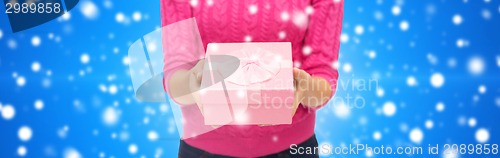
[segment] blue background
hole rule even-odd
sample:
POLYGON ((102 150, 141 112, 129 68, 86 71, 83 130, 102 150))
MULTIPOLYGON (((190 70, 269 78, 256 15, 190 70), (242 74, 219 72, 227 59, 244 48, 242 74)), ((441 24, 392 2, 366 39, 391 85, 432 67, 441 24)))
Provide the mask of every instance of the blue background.
MULTIPOLYGON (((345 12, 339 64, 340 79, 336 96, 345 100, 347 96, 363 98, 364 104, 345 102, 345 108, 332 103, 318 112, 316 130, 319 143, 339 146, 360 143, 376 146, 423 146, 425 154, 427 144, 475 144, 480 142, 478 131, 488 131, 489 139, 485 142, 491 144, 500 143, 499 133, 500 107, 500 1, 496 0, 418 0, 378 0, 374 1, 348 0, 345 4, 345 12), (377 81, 378 88, 360 89, 353 87, 354 80, 377 81), (444 84, 440 87, 431 85, 431 76, 438 73, 444 75, 444 84), (397 108, 393 115, 384 110, 384 106, 393 103, 397 108), (459 25, 453 22, 454 15, 460 15, 463 20, 459 25), (407 31, 399 27, 405 20, 409 25, 407 31), (445 106, 443 111, 435 110, 439 102, 445 106), (421 133, 423 137, 421 141, 410 136, 421 133), (393 7, 400 7, 400 14, 393 13, 393 7), (413 78, 416 84, 408 84, 408 78, 413 78), (487 89, 481 93, 480 87, 487 89)), ((25 157, 70 157, 76 155, 84 157, 176 157, 179 139, 171 111, 159 103, 141 103, 135 99, 127 64, 127 51, 130 44, 144 35, 160 27, 159 1, 93 1, 83 0, 70 13, 70 17, 60 18, 31 29, 13 34, 9 27, 7 14, 0 14, 0 107, 10 106, 16 110, 13 119, 0 118, 0 157, 19 157, 18 149, 23 146, 27 151, 25 157), (23 142, 17 134, 22 126, 31 128, 32 138, 23 142), (37 100, 42 100, 44 107, 38 111, 34 105, 37 100), (156 141, 148 139, 148 133, 157 133, 159 137, 156 141), (106 122, 105 116, 116 116, 116 121, 106 122), (33 62, 42 66, 37 72, 32 69, 33 62), (137 153, 129 152, 129 146, 137 146, 137 153), (140 20, 134 20, 133 16, 136 12, 141 14, 140 20), (87 55, 90 60, 82 63, 82 57, 87 55), (24 79, 26 84, 18 82, 24 79)), ((1 7, 0 12, 5 12, 5 8, 1 7)), ((357 156, 367 156, 364 152, 357 156)), ((388 155, 373 155, 380 157, 388 155)))

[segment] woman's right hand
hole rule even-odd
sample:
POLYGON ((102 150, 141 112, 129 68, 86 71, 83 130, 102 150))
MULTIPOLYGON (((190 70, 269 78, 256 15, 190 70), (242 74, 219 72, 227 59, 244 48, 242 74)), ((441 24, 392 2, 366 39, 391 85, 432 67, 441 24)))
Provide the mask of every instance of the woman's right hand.
POLYGON ((199 60, 195 66, 189 70, 179 70, 175 72, 172 76, 169 81, 169 90, 174 101, 181 105, 191 105, 198 102, 199 104, 199 92, 200 88, 203 69, 205 62, 204 60, 199 60))
POLYGON ((200 110, 200 111, 203 115, 203 110, 202 105, 200 99, 200 90, 203 72, 203 71, 205 64, 205 60, 203 59, 199 61, 198 62, 190 71, 189 69, 188 74, 189 74, 188 81, 189 89, 191 93, 191 96, 193 100, 197 105, 200 110))

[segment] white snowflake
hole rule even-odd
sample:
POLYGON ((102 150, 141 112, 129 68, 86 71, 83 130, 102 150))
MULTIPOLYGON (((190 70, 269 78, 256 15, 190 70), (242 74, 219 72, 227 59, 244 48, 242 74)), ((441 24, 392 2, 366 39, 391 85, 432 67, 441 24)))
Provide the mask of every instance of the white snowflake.
POLYGON ((477 57, 477 56, 469 59, 468 64, 468 69, 471 74, 475 75, 479 75, 483 73, 485 69, 485 65, 484 61, 481 57, 477 57))
POLYGON ((279 39, 285 39, 286 37, 286 32, 284 31, 280 31, 278 34, 279 39))
POLYGON ((349 35, 348 35, 344 33, 342 33, 340 37, 341 44, 342 43, 347 43, 349 40, 349 35))
POLYGON ((314 12, 314 8, 311 6, 307 6, 305 9, 305 13, 309 15, 313 14, 314 12))
POLYGON ((121 13, 123 12, 118 12, 115 16, 115 18, 116 22, 120 23, 124 23, 126 21, 126 17, 125 14, 121 13))
POLYGON ((445 82, 445 80, 444 76, 440 73, 436 73, 432 74, 432 75, 430 79, 431 85, 436 88, 439 88, 443 86, 445 82))
POLYGON ((248 10, 250 14, 254 14, 258 12, 258 8, 257 5, 250 5, 248 9, 248 10))
POLYGON ((409 76, 406 81, 407 85, 411 87, 413 87, 417 85, 417 81, 415 77, 411 76, 409 76))
POLYGON ((131 60, 128 56, 124 56, 126 57, 123 57, 122 62, 124 65, 129 65, 131 61, 131 60))
POLYGON ((338 117, 342 119, 343 119, 347 118, 350 114, 350 107, 344 104, 344 103, 340 103, 335 105, 333 111, 334 109, 334 114, 338 117))
POLYGON ((393 6, 391 10, 392 14, 396 16, 400 15, 401 11, 401 10, 400 6, 393 6))
POLYGON ((147 50, 150 52, 156 52, 158 50, 157 43, 155 42, 148 42, 147 45, 147 50))
POLYGON ((135 144, 130 144, 128 148, 129 153, 132 154, 136 154, 138 151, 138 146, 135 144))
POLYGON ((7 42, 8 47, 13 50, 17 48, 17 42, 14 40, 13 39, 9 39, 7 42))
POLYGON ((496 58, 496 62, 498 67, 500 67, 500 55, 497 55, 496 58))
POLYGON ((424 137, 424 135, 423 131, 419 128, 415 128, 411 130, 409 136, 411 141, 416 144, 420 144, 422 141, 424 137))
POLYGON ((22 76, 18 76, 16 80, 17 85, 20 87, 21 87, 25 86, 26 82, 26 78, 22 76))
POLYGON ((461 15, 457 14, 455 14, 452 19, 452 22, 456 25, 460 25, 463 21, 463 19, 461 15))
POLYGON ((311 47, 306 45, 307 46, 303 46, 302 53, 306 56, 311 54, 313 50, 311 47))
POLYGON ((428 129, 432 129, 434 125, 433 121, 431 120, 426 120, 425 125, 426 128, 428 129))
POLYGON ((486 20, 490 20, 491 19, 491 15, 492 16, 490 11, 486 9, 485 9, 483 10, 482 10, 481 14, 484 19, 486 20))
POLYGON ((63 14, 60 19, 62 20, 60 21, 67 21, 71 19, 71 13, 69 12, 67 12, 63 14))
POLYGON ((368 52, 368 55, 370 59, 374 59, 376 56, 376 52, 373 50, 372 50, 368 52))
POLYGON ((477 120, 473 117, 472 117, 468 119, 468 125, 471 127, 475 127, 477 123, 477 120))
POLYGON ((497 97, 496 96, 495 101, 496 106, 500 107, 500 97, 497 97))
POLYGON ((374 140, 379 141, 377 140, 381 140, 382 136, 381 132, 377 131, 376 130, 373 134, 373 136, 372 136, 374 140))
POLYGON ((438 63, 438 59, 434 54, 430 53, 428 53, 427 56, 428 61, 432 64, 435 65, 438 63))
POLYGON ((480 128, 476 131, 475 135, 476 141, 480 143, 484 143, 488 142, 490 135, 488 130, 484 128, 480 128))
POLYGON ((190 5, 194 7, 198 5, 198 0, 190 0, 190 5))
POLYGON ((214 1, 212 0, 207 0, 207 2, 206 2, 208 6, 212 6, 214 3, 214 1))
POLYGON ((63 157, 66 158, 82 158, 82 156, 79 152, 79 151, 73 148, 67 148, 64 150, 63 157))
POLYGON ((281 15, 280 14, 282 20, 284 21, 288 21, 290 18, 290 16, 288 12, 282 12, 281 15))
POLYGON ((17 150, 17 152, 18 156, 22 157, 26 156, 27 152, 27 148, 24 146, 19 146, 17 150))
POLYGON ((244 38, 244 41, 247 42, 251 42, 252 40, 252 36, 248 35, 247 34, 244 38))
POLYGON ((349 63, 344 63, 342 68, 344 72, 349 73, 352 71, 352 65, 349 63))
POLYGON ((297 27, 302 28, 306 28, 308 23, 308 15, 303 12, 295 12, 293 15, 293 22, 297 27))
POLYGON ((41 38, 38 36, 33 36, 31 40, 31 44, 35 47, 36 47, 40 46, 41 42, 41 38))
POLYGON ((137 22, 140 21, 141 21, 142 17, 142 14, 140 12, 136 11, 132 14, 132 19, 137 22))
POLYGON ((361 25, 356 25, 355 28, 355 33, 358 35, 362 35, 364 32, 364 27, 361 25))
POLYGON ((383 97, 385 93, 384 89, 380 87, 379 86, 376 90, 376 95, 379 97, 383 97))
POLYGON ((457 38, 456 44, 458 48, 461 48, 469 46, 469 41, 467 39, 459 38, 458 40, 457 38))
POLYGON ((10 120, 14 118, 16 111, 15 113, 15 108, 11 105, 7 104, 2 107, 0 111, 2 116, 5 120, 10 120))
POLYGON ((158 140, 159 136, 157 132, 155 131, 149 131, 147 135, 147 137, 150 141, 154 141, 158 140))
POLYGON ((487 89, 485 85, 481 85, 478 87, 478 91, 481 95, 482 94, 486 93, 487 89))
POLYGON ((38 99, 37 99, 34 104, 35 109, 40 110, 42 110, 44 106, 44 102, 42 100, 38 99))
POLYGON ((30 127, 26 126, 23 126, 19 128, 18 132, 18 136, 21 141, 26 142, 30 140, 33 134, 33 133, 30 127))
POLYGON ((36 61, 32 63, 31 68, 33 72, 39 72, 41 68, 41 64, 38 62, 36 61))
POLYGON ((96 19, 98 17, 99 11, 96 5, 91 1, 82 1, 84 2, 80 2, 79 7, 80 5, 80 12, 88 19, 96 19))
POLYGON ((82 64, 86 64, 89 63, 90 59, 90 56, 88 54, 84 53, 80 56, 80 60, 82 64))
POLYGON ((445 107, 445 104, 442 102, 438 102, 436 105, 435 110, 436 108, 436 111, 440 112, 444 111, 445 107))
POLYGON ((57 132, 58 136, 61 138, 66 138, 67 134, 69 130, 69 127, 67 125, 63 126, 64 127, 58 129, 57 132))
POLYGON ((384 104, 382 109, 384 114, 384 115, 388 117, 392 117, 396 112, 397 108, 396 105, 392 102, 387 102, 385 103, 384 104))
POLYGON ((401 21, 399 27, 400 25, 400 29, 403 31, 407 31, 408 30, 410 26, 408 21, 404 20, 405 21, 401 21))
MULTIPOLYGON (((331 63, 331 67, 336 70, 338 70, 339 66, 339 62, 337 61, 335 61, 331 63)), ((301 63, 297 61, 296 62, 298 65, 301 65, 301 63)), ((297 66, 299 67, 301 66, 297 66)))
POLYGON ((107 125, 113 125, 117 123, 120 117, 120 112, 116 109, 112 107, 108 107, 103 111, 102 118, 103 122, 107 125))

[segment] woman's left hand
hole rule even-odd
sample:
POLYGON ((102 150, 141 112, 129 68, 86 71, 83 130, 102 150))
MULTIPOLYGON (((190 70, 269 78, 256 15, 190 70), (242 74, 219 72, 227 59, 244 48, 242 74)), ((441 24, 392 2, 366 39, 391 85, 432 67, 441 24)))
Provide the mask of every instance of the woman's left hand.
POLYGON ((299 105, 303 105, 304 107, 311 108, 317 108, 325 104, 332 96, 333 92, 332 87, 329 82, 325 79, 321 77, 317 76, 312 76, 305 71, 297 68, 294 68, 293 72, 294 76, 295 95, 294 99, 293 110, 294 115, 299 105))
POLYGON ((293 70, 294 82, 294 97, 293 108, 293 112, 292 114, 294 115, 297 109, 304 99, 307 94, 309 84, 311 79, 311 75, 305 71, 298 68, 294 68, 293 70))

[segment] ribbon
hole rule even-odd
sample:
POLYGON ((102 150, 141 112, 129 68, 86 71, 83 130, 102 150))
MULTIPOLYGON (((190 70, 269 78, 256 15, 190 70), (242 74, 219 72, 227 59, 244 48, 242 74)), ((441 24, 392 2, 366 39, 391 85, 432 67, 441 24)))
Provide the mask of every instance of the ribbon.
POLYGON ((280 56, 276 53, 263 49, 259 47, 247 47, 230 54, 241 54, 244 56, 240 57, 240 65, 238 69, 230 76, 225 80, 238 85, 247 86, 252 84, 264 82, 269 80, 273 78, 280 70, 281 64, 280 65, 281 60, 280 56))

